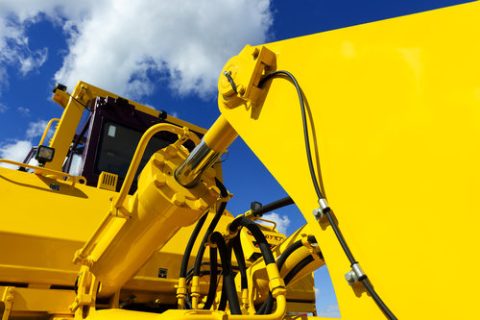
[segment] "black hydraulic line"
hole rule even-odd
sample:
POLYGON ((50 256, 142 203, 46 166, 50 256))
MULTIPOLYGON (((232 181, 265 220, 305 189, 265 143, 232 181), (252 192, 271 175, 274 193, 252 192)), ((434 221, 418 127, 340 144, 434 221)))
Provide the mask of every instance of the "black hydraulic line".
POLYGON ((276 262, 278 267, 279 271, 281 271, 281 269, 288 258, 293 252, 302 247, 303 247, 303 244, 301 240, 298 240, 295 242, 285 249, 285 250, 279 257, 276 262))
POLYGON ((186 247, 185 250, 182 260, 181 265, 179 276, 181 278, 185 278, 187 275, 187 270, 189 259, 191 255, 192 250, 198 236, 198 235, 204 224, 209 213, 205 213, 200 219, 197 223, 190 237, 186 247))
MULTIPOLYGON (((239 216, 229 225, 230 231, 235 232, 241 227, 245 227, 251 232, 259 246, 263 258, 266 265, 272 263, 276 263, 269 245, 264 235, 259 227, 256 223, 249 219, 243 216, 239 216)), ((263 314, 270 313, 273 307, 273 303, 274 302, 270 301, 260 308, 255 314, 263 314)), ((273 301, 273 295, 271 299, 273 301)), ((271 293, 268 294, 271 296, 271 293)))
POLYGON ((259 209, 251 211, 254 216, 261 216, 266 213, 289 205, 294 204, 294 203, 291 197, 287 196, 287 197, 280 199, 265 205, 262 205, 259 209))
MULTIPOLYGON (((288 285, 291 280, 305 267, 315 259, 310 255, 303 259, 286 275, 284 279, 285 285, 288 285)), ((259 309, 258 308, 257 314, 267 314, 272 312, 273 307, 274 303, 274 299, 271 293, 269 291, 269 295, 265 301, 259 309)), ((278 259, 277 261, 277 266, 278 264, 278 259)))
MULTIPOLYGON (((205 246, 210 236, 215 229, 226 207, 226 202, 221 202, 218 207, 215 215, 207 229, 203 238, 197 254, 194 266, 194 275, 198 276, 200 274, 200 270, 206 246, 205 246)), ((217 179, 215 179, 216 184, 219 189, 221 193, 221 197, 224 198, 228 196, 227 190, 221 181, 217 179)))
POLYGON ((395 315, 390 311, 388 307, 383 301, 374 288, 370 281, 367 277, 366 277, 361 280, 361 281, 364 286, 369 294, 370 294, 380 308, 384 313, 387 318, 392 319, 397 319, 395 315))
POLYGON ((285 276, 284 280, 286 285, 305 267, 310 263, 314 261, 314 259, 310 254, 303 259, 296 265, 295 265, 289 273, 285 276))
POLYGON ((217 284, 218 265, 217 260, 217 248, 213 247, 210 247, 210 277, 209 288, 207 296, 207 299, 204 305, 203 309, 207 310, 210 309, 215 299, 217 284))
MULTIPOLYGON (((295 77, 289 72, 285 70, 277 70, 265 75, 261 80, 259 84, 260 88, 267 80, 277 77, 283 77, 289 79, 295 87, 300 105, 303 130, 305 148, 310 175, 316 193, 319 200, 325 200, 325 197, 320 187, 319 182, 321 178, 320 176, 318 180, 313 163, 312 154, 310 146, 310 141, 309 137, 305 103, 303 93, 295 77)), ((332 210, 328 207, 324 208, 321 208, 323 213, 327 218, 335 234, 337 239, 349 261, 352 268, 358 264, 353 255, 344 237, 334 219, 332 210)), ((364 273, 361 279, 359 279, 364 285, 365 288, 386 317, 391 320, 396 320, 397 318, 379 296, 369 281, 365 281, 367 277, 364 273)))
MULTIPOLYGON (((290 255, 298 249, 304 246, 301 240, 298 240, 286 248, 284 252, 280 255, 276 262, 279 272, 282 268, 284 264, 290 255)), ((273 306, 274 299, 271 293, 269 291, 269 295, 259 309, 257 310, 257 314, 266 314, 271 313, 273 306)))
POLYGON ((227 299, 226 289, 224 285, 222 288, 222 291, 220 301, 218 306, 218 310, 223 311, 226 309, 227 299))
POLYGON ((233 242, 233 246, 232 244, 233 249, 238 265, 241 278, 241 289, 247 289, 248 287, 248 283, 246 270, 246 266, 244 254, 241 243, 240 234, 239 234, 232 240, 233 242))
POLYGON ((251 232, 258 244, 266 265, 270 264, 275 262, 270 246, 261 230, 257 224, 251 220, 242 216, 240 216, 233 220, 229 227, 231 232, 235 232, 241 227, 245 227, 251 232))
POLYGON ((226 297, 228 301, 230 309, 231 314, 241 314, 241 311, 238 296, 236 290, 234 279, 234 275, 231 268, 231 259, 230 248, 228 248, 222 235, 218 232, 213 232, 210 237, 210 241, 216 244, 217 246, 221 261, 223 270, 223 285, 225 289, 226 297))
POLYGON ((262 305, 256 312, 257 315, 263 314, 267 314, 272 312, 273 308, 274 300, 273 296, 271 292, 269 292, 267 298, 262 305))

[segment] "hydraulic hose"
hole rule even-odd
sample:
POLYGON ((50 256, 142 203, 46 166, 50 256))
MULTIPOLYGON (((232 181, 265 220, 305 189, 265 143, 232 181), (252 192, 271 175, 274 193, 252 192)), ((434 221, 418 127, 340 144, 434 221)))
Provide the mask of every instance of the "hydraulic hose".
MULTIPOLYGON (((285 281, 285 285, 288 285, 291 280, 304 268, 310 263, 314 261, 314 258, 310 255, 303 259, 285 276, 284 281, 285 281)), ((271 313, 274 303, 274 299, 271 293, 269 291, 269 295, 257 312, 257 314, 266 314, 271 313)), ((277 263, 278 265, 278 261, 277 259, 277 263)), ((289 248, 292 247, 291 245, 289 248)))
MULTIPOLYGON (((302 241, 301 240, 297 240, 284 251, 276 261, 279 271, 281 271, 281 269, 289 256, 296 250, 302 247, 303 245, 302 241)), ((262 305, 257 311, 257 314, 265 314, 270 313, 273 307, 274 298, 273 297, 270 291, 269 294, 267 298, 262 305)))
POLYGON ((218 306, 218 310, 224 311, 226 309, 227 299, 227 295, 225 285, 224 287, 223 285, 222 290, 220 301, 218 306))
MULTIPOLYGON (((298 249, 304 246, 301 240, 297 240, 286 249, 285 250, 279 257, 276 262, 278 268, 280 272, 282 268, 289 256, 298 249)), ((257 314, 266 314, 271 313, 273 306, 274 299, 271 293, 269 291, 269 295, 261 306, 257 311, 257 314)), ((286 280, 284 284, 287 284, 286 280)))
POLYGON ((229 254, 229 250, 222 235, 218 232, 214 232, 210 237, 210 241, 217 246, 221 261, 223 270, 223 284, 230 308, 231 314, 241 314, 240 306, 236 290, 234 279, 234 275, 231 268, 231 255, 229 254))
POLYGON ((284 280, 286 285, 305 267, 310 263, 314 261, 314 258, 310 255, 303 259, 285 276, 284 280))
POLYGON ((247 275, 246 270, 246 266, 245 259, 241 243, 240 235, 237 235, 233 240, 233 249, 238 265, 241 278, 241 289, 247 289, 248 287, 247 275))
POLYGON ((210 309, 215 299, 215 296, 217 285, 218 266, 217 261, 217 248, 213 247, 210 247, 210 277, 209 288, 207 296, 207 299, 204 305, 203 309, 207 310, 210 309))
POLYGON ((197 223, 190 237, 186 247, 185 252, 182 259, 179 277, 184 278, 185 278, 187 274, 187 270, 189 259, 191 255, 192 250, 198 236, 198 235, 204 224, 209 213, 205 213, 200 219, 197 223))
POLYGON ((237 232, 240 227, 245 227, 251 232, 258 244, 264 260, 266 265, 272 263, 276 263, 269 245, 264 235, 257 224, 249 219, 244 217, 245 216, 240 216, 232 221, 229 227, 231 232, 237 232))
POLYGON ((294 204, 292 198, 288 196, 288 197, 283 198, 262 206, 259 209, 251 211, 252 215, 253 215, 257 217, 261 216, 266 213, 289 205, 294 204))
MULTIPOLYGON (((251 232, 259 246, 261 252, 266 266, 271 263, 276 263, 272 253, 269 245, 264 235, 257 224, 249 219, 241 216, 232 221, 229 227, 231 232, 236 232, 240 227, 245 227, 251 232)), ((269 293, 269 297, 264 304, 255 314, 264 314, 271 313, 273 306, 273 297, 271 293, 269 293)))
MULTIPOLYGON (((206 246, 205 246, 210 236, 215 229, 226 207, 226 202, 223 202, 218 206, 217 211, 208 228, 203 238, 197 254, 194 266, 194 276, 200 276, 200 270, 206 246)), ((217 187, 219 188, 221 193, 221 197, 226 198, 228 195, 227 189, 225 187, 218 179, 215 179, 217 187)))
POLYGON ((276 262, 279 269, 280 271, 290 255, 298 249, 304 246, 301 240, 298 240, 296 241, 288 247, 285 250, 279 257, 276 262))

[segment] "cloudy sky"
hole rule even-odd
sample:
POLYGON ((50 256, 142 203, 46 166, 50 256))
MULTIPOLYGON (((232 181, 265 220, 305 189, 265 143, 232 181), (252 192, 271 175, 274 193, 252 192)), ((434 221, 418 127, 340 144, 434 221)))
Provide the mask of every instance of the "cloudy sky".
MULTIPOLYGON (((49 101, 51 89, 57 81, 72 89, 78 80, 83 80, 108 90, 166 111, 207 128, 219 114, 215 100, 218 73, 228 58, 238 52, 246 44, 259 44, 430 9, 463 2, 452 0, 385 1, 329 0, 274 1, 264 0, 185 0, 181 2, 154 0, 131 1, 121 0, 89 0, 77 1, 45 0, 0 0, 0 157, 21 160, 32 146, 36 144, 48 119, 60 116, 60 108, 49 101)), ((284 192, 239 139, 231 148, 225 160, 225 178, 227 186, 235 195, 229 208, 235 213, 245 210, 253 200, 268 202, 284 196, 284 192)), ((317 276, 318 306, 321 315, 338 316, 336 301, 325 270, 317 276)), ((284 232, 290 233, 304 222, 293 207, 271 214, 284 232)))

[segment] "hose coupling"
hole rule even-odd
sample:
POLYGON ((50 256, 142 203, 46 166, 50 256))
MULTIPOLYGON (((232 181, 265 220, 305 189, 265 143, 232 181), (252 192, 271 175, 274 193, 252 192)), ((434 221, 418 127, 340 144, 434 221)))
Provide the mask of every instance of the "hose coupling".
POLYGON ((185 298, 187 295, 188 294, 186 284, 186 279, 182 277, 180 279, 179 277, 178 283, 176 286, 176 294, 177 302, 179 309, 184 309, 185 307, 185 298))
POLYGON ((345 274, 345 278, 350 285, 354 285, 353 284, 366 278, 367 276, 363 271, 361 267, 358 262, 356 262, 351 265, 351 270, 345 274))
POLYGON ((193 276, 192 281, 191 290, 192 306, 193 309, 198 309, 198 305, 200 296, 200 277, 198 276, 193 276))

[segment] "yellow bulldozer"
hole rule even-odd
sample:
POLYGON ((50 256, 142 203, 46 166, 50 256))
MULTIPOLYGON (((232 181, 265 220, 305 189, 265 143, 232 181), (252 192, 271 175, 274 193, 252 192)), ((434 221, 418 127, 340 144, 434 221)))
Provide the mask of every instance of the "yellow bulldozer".
POLYGON ((477 319, 477 292, 480 282, 476 275, 480 198, 480 3, 474 2, 432 11, 271 43, 246 47, 226 63, 218 80, 218 105, 222 114, 208 130, 81 81, 70 93, 65 86, 56 85, 52 98, 64 109, 60 118, 50 120, 38 145, 34 147, 22 163, 1 158, 1 163, 13 165, 16 169, 0 168, 0 315, 2 319, 193 319, 316 319, 313 271, 328 264, 342 319, 477 319), (288 197, 266 204, 253 203, 247 211, 231 213, 225 208, 232 194, 222 176, 221 156, 237 137, 243 139, 286 191, 288 197), (277 231, 275 223, 261 218, 265 213, 296 203, 307 223, 287 237, 277 231))

